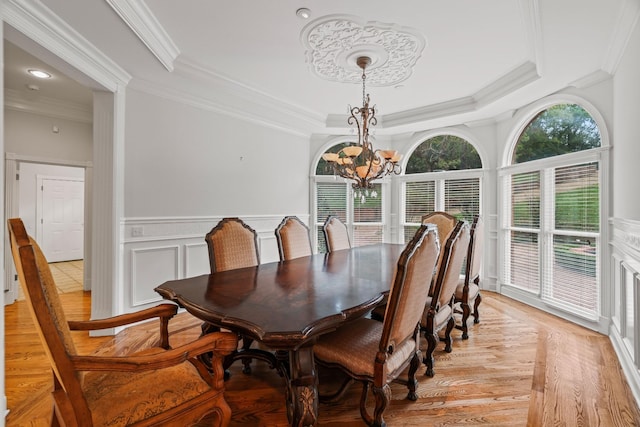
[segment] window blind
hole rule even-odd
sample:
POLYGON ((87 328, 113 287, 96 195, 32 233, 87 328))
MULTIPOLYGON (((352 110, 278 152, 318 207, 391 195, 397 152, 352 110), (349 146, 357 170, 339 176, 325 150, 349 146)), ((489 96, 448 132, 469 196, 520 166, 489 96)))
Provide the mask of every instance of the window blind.
POLYGON ((341 182, 317 182, 316 187, 316 231, 318 252, 323 253, 327 253, 327 248, 322 229, 323 224, 329 215, 333 215, 337 217, 343 222, 347 223, 347 185, 341 182))
POLYGON ((600 254, 599 241, 599 162, 591 162, 553 169, 553 203, 545 207, 545 214, 549 219, 553 218, 553 227, 549 234, 549 245, 552 249, 549 255, 551 259, 550 266, 546 271, 543 299, 566 306, 571 306, 573 310, 587 317, 596 318, 599 298, 598 271, 600 254))
POLYGON ((460 220, 464 220, 471 223, 475 215, 479 214, 480 188, 480 182, 479 178, 469 178, 467 179, 451 179, 445 181, 444 211, 453 215, 460 220))

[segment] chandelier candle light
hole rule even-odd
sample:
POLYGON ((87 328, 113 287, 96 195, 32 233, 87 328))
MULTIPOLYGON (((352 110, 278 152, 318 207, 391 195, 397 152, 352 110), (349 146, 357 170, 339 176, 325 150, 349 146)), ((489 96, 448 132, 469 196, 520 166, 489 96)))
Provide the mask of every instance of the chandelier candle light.
POLYGON ((336 153, 326 153, 321 157, 333 167, 334 174, 353 181, 352 186, 355 192, 355 196, 361 196, 363 202, 369 194, 375 198, 377 194, 373 188, 373 181, 393 173, 397 175, 401 172, 401 167, 398 163, 402 156, 394 150, 374 150, 369 139, 369 127, 377 124, 375 106, 369 107, 370 100, 365 88, 366 78, 365 69, 371 62, 370 58, 365 56, 357 58, 357 64, 362 70, 362 83, 363 103, 362 107, 350 107, 350 116, 347 124, 356 125, 358 134, 358 142, 354 145, 347 146, 336 153))

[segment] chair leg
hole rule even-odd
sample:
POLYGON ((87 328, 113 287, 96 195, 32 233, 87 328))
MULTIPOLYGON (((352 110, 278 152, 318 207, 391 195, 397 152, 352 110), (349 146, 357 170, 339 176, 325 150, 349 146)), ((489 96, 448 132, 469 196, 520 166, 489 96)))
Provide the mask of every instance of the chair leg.
POLYGON ((451 317, 448 322, 447 325, 445 332, 445 352, 450 353, 452 350, 452 341, 451 332, 453 329, 455 325, 455 321, 453 317, 451 317))
POLYGON ((411 360, 409 369, 408 374, 408 384, 407 384, 409 391, 407 397, 408 400, 412 401, 416 401, 418 397, 416 392, 417 390, 418 382, 416 376, 416 372, 420 365, 420 352, 418 349, 414 354, 411 360))
POLYGON ((432 377, 434 376, 434 372, 433 368, 434 364, 434 360, 433 353, 436 347, 438 340, 437 334, 434 332, 429 333, 425 331, 425 337, 427 341, 427 349, 424 359, 423 357, 423 362, 426 366, 426 370, 425 375, 432 377))
MULTIPOLYGON (((251 358, 243 358, 242 362, 244 366, 242 372, 247 375, 251 374, 251 358)), ((247 351, 250 347, 253 341, 254 340, 243 335, 242 340, 242 347, 243 351, 247 351)))
POLYGON ((374 427, 386 427, 386 423, 383 418, 383 414, 387 406, 391 399, 391 390, 390 385, 386 384, 381 388, 374 386, 373 389, 373 393, 375 398, 374 419, 371 425, 374 427))
POLYGON ((468 329, 467 322, 469 317, 471 313, 471 309, 466 301, 464 301, 460 303, 462 310, 462 316, 460 329, 462 330, 462 339, 464 340, 468 339, 468 329))
POLYGON ((478 293, 475 300, 474 306, 474 310, 473 314, 474 318, 474 323, 477 324, 480 322, 478 307, 482 300, 480 293, 478 293))

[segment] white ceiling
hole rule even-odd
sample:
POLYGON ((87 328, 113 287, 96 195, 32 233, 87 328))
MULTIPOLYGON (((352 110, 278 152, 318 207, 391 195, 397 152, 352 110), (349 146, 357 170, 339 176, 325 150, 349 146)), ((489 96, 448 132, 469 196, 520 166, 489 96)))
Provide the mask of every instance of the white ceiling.
MULTIPOLYGON (((131 75, 133 81, 164 82, 169 74, 179 74, 186 68, 204 70, 238 89, 264 99, 271 99, 330 128, 345 119, 347 104, 358 105, 362 98, 361 85, 325 80, 312 71, 301 35, 305 27, 328 15, 348 16, 363 25, 372 24, 410 29, 423 37, 426 43, 409 77, 400 84, 383 87, 366 87, 382 119, 379 127, 393 132, 453 123, 492 119, 534 100, 572 85, 583 85, 610 76, 613 72, 633 24, 624 18, 631 12, 637 13, 638 2, 634 0, 413 0, 390 1, 300 0, 257 1, 149 0, 137 2, 122 0, 91 1, 43 0, 44 4, 131 75), (312 16, 306 21, 297 17, 295 11, 301 7, 309 8, 312 16)), ((9 44, 5 49, 5 88, 25 92, 26 77, 21 74, 23 67, 35 60, 9 44)), ((62 77, 39 83, 42 96, 59 97, 79 104, 91 99, 81 91, 56 87, 70 82, 62 77)))

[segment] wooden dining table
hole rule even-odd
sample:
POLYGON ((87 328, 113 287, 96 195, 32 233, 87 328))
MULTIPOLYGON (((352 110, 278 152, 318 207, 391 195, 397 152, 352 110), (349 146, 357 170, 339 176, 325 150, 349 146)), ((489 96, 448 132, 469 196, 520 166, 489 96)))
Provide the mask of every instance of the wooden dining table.
POLYGON ((244 355, 240 349, 238 357, 255 355, 276 365, 286 380, 285 396, 289 423, 293 426, 315 426, 318 418, 318 382, 313 353, 313 345, 318 336, 348 325, 351 320, 364 316, 377 305, 384 301, 390 288, 398 259, 405 245, 401 244, 375 244, 324 254, 318 254, 286 261, 261 264, 255 267, 236 269, 166 282, 154 289, 164 298, 173 301, 199 319, 258 341, 270 350, 265 358, 263 350, 249 350, 255 352, 244 355))

